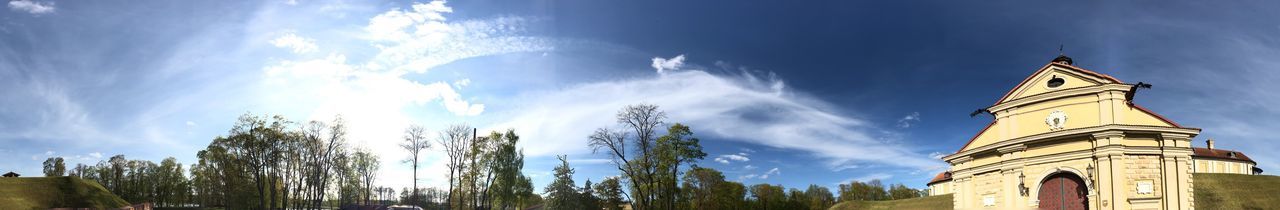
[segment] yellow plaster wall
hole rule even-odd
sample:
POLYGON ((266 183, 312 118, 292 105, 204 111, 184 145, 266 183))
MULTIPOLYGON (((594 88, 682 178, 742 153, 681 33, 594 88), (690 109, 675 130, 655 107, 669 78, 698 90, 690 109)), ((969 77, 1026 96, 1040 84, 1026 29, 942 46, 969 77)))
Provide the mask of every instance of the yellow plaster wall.
POLYGON ((1101 84, 1097 81, 1077 74, 1068 70, 1063 70, 1056 67, 1051 67, 1052 69, 1033 76, 1035 77, 1016 91, 1008 98, 1004 101, 1007 101, 1015 99, 1058 90, 1082 87, 1091 86, 1101 84), (1064 85, 1054 88, 1049 88, 1047 85, 1048 81, 1055 76, 1064 79, 1064 85))
POLYGON ((991 144, 1005 140, 1049 132, 1053 131, 1045 121, 1049 114, 1055 111, 1062 111, 1068 116, 1063 128, 1067 129, 1098 126, 1101 122, 1097 97, 1093 95, 1081 95, 1033 104, 1022 107, 1015 108, 1007 117, 1003 118, 990 128, 978 135, 973 142, 962 150, 967 150, 991 144), (1008 132, 1005 138, 1001 138, 1000 132, 1008 132))
POLYGON ((1043 133, 1051 132, 1050 128, 1045 119, 1054 111, 1063 111, 1067 116, 1063 129, 1068 129, 1097 126, 1100 125, 1098 108, 1096 96, 1092 95, 1083 95, 1081 96, 1076 96, 1038 103, 1018 108, 1009 118, 1013 120, 1012 123, 1017 125, 1008 130, 1012 131, 1010 137, 1015 138, 1043 133))
POLYGON ((1252 174, 1252 168, 1254 165, 1247 162, 1222 160, 1216 159, 1193 159, 1194 164, 1193 171, 1195 173, 1220 173, 1243 174, 1252 174))
POLYGON ((1125 146, 1140 146, 1157 147, 1161 144, 1157 141, 1157 137, 1153 135, 1145 135, 1133 134, 1125 136, 1122 142, 1125 146))
POLYGON ((1000 162, 1002 160, 997 156, 989 155, 987 156, 983 156, 975 158, 968 163, 964 164, 964 167, 956 167, 952 170, 957 170, 969 168, 978 167, 991 164, 1000 162))
POLYGON ((947 194, 952 193, 951 190, 951 186, 949 186, 953 183, 950 181, 943 181, 945 182, 940 182, 929 185, 930 191, 930 196, 947 194))
POLYGON ((1068 139, 1059 141, 1055 141, 1047 143, 1029 145, 1025 154, 1025 157, 1034 157, 1057 154, 1074 151, 1085 150, 1091 150, 1092 145, 1087 138, 1080 138, 1078 139, 1068 139))
POLYGON ((974 175, 973 180, 975 189, 969 192, 975 200, 972 203, 974 204, 973 209, 998 209, 997 207, 1002 206, 1002 202, 1003 190, 1000 173, 998 171, 992 172, 974 175), (983 197, 992 196, 995 200, 995 204, 992 206, 983 206, 983 197))
POLYGON ((1119 114, 1125 115, 1117 119, 1120 119, 1119 124, 1139 125, 1143 125, 1160 126, 1172 127, 1173 125, 1165 122, 1152 115, 1140 110, 1135 107, 1127 106, 1123 106, 1122 110, 1119 114))
POLYGON ((998 127, 1002 126, 1001 122, 996 122, 990 126, 990 127, 975 136, 971 143, 961 150, 962 151, 971 149, 983 146, 997 142, 1004 139, 1000 139, 997 131, 998 127))
POLYGON ((1127 198, 1150 198, 1161 197, 1162 188, 1164 187, 1162 183, 1161 157, 1158 155, 1130 155, 1125 157, 1123 164, 1125 172, 1124 186, 1122 189, 1126 191, 1127 198), (1137 189, 1137 183, 1141 181, 1151 181, 1153 185, 1153 192, 1150 194, 1138 194, 1137 189))

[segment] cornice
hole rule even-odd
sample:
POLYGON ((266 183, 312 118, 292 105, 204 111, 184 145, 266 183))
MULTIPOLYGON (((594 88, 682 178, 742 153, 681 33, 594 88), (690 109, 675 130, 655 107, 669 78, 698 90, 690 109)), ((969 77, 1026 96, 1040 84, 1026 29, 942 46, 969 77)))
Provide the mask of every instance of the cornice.
POLYGON ((1126 84, 1102 84, 1096 85, 1064 89, 1043 93, 1022 97, 994 105, 987 109, 993 113, 1005 110, 1010 108, 1023 106, 1040 102, 1062 98, 1081 95, 1088 95, 1111 91, 1119 91, 1124 92, 1129 90, 1130 85, 1126 84))
POLYGON ((1123 131, 1114 130, 1112 131, 1105 131, 1091 134, 1096 139, 1104 139, 1112 137, 1121 137, 1125 136, 1123 131))
POLYGON ((1191 137, 1199 134, 1200 129, 1196 128, 1183 128, 1156 126, 1115 124, 1097 126, 1067 129, 1020 137, 1002 141, 972 149, 959 152, 943 157, 943 160, 954 163, 965 162, 963 161, 955 161, 963 158, 972 159, 971 155, 988 152, 999 152, 993 150, 1019 144, 1026 144, 1075 136, 1080 136, 1111 131, 1125 133, 1135 133, 1168 134, 1172 135, 1179 134, 1191 137))
POLYGON ((996 149, 999 153, 1004 154, 1025 150, 1027 147, 1023 144, 1017 144, 1008 146, 1005 147, 1001 147, 996 149))

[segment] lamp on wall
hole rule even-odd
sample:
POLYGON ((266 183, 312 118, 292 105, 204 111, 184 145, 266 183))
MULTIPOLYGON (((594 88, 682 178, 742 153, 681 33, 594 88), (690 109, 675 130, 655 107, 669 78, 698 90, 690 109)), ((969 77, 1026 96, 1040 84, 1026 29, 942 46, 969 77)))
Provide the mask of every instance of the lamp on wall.
POLYGON ((1092 165, 1094 164, 1089 164, 1086 169, 1087 169, 1087 173, 1090 183, 1091 184, 1095 184, 1094 181, 1095 174, 1096 168, 1092 165))
POLYGON ((1027 196, 1029 191, 1027 187, 1025 185, 1025 177, 1024 173, 1021 173, 1021 171, 1018 177, 1019 184, 1018 185, 1019 191, 1022 196, 1027 196))

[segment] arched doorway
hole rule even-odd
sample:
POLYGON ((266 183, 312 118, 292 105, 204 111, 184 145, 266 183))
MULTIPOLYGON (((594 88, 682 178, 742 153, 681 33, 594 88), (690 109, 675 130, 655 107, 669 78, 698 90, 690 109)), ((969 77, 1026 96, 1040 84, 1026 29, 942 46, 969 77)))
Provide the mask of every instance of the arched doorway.
POLYGON ((1039 204, 1039 209, 1066 210, 1084 210, 1088 209, 1087 200, 1087 187, 1079 176, 1069 173, 1057 173, 1046 178, 1041 184, 1038 196, 1039 204))

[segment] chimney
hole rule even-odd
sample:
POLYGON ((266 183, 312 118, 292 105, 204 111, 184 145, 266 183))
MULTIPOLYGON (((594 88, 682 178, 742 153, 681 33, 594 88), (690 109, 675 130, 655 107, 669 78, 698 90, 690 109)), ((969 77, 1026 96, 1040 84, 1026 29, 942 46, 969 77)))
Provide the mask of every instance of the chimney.
POLYGON ((1206 139, 1207 148, 1211 150, 1214 149, 1214 140, 1212 139, 1208 139, 1207 141, 1206 139))

